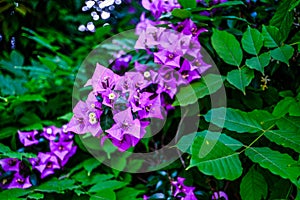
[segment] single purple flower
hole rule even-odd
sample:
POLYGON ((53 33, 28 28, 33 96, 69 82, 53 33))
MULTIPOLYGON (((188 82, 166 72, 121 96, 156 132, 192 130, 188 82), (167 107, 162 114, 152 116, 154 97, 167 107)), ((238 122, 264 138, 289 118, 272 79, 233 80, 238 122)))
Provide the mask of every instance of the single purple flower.
POLYGON ((124 137, 124 135, 130 135, 135 137, 136 138, 140 138, 144 137, 141 134, 141 125, 139 120, 137 119, 133 119, 132 113, 131 112, 131 108, 129 108, 125 110, 118 113, 114 115, 113 120, 114 118, 115 124, 109 129, 105 131, 112 136, 114 138, 120 141, 122 141, 124 137))
POLYGON ((5 158, 0 160, 0 164, 3 170, 6 171, 19 171, 19 165, 20 161, 18 159, 14 158, 5 158))
POLYGON ((118 147, 118 150, 122 152, 125 151, 131 147, 133 147, 138 143, 140 139, 130 135, 124 135, 124 137, 120 140, 117 139, 110 136, 111 141, 114 146, 118 147))
POLYGON ((61 129, 54 126, 50 126, 48 127, 44 127, 43 129, 42 136, 43 136, 47 139, 51 141, 55 140, 57 138, 57 134, 58 136, 61 132, 61 129))
POLYGON ((17 172, 18 173, 15 173, 12 180, 8 186, 7 185, 7 189, 17 188, 21 188, 24 189, 28 188, 32 186, 31 182, 30 184, 29 176, 23 177, 25 176, 23 176, 17 172))
POLYGON ((22 144, 24 144, 24 146, 28 146, 36 144, 38 144, 38 140, 36 138, 37 133, 38 135, 38 131, 35 130, 33 131, 26 132, 18 131, 19 138, 22 144))
POLYGON ((66 154, 63 160, 61 160, 61 165, 62 167, 66 165, 70 158, 76 153, 77 147, 78 146, 72 146, 71 150, 67 153, 69 154, 66 154))
POLYGON ((173 196, 175 196, 179 194, 180 193, 184 193, 185 195, 185 197, 182 197, 181 200, 197 200, 197 199, 193 191, 194 191, 195 187, 192 187, 184 185, 185 178, 179 177, 178 176, 177 181, 171 181, 171 183, 175 188, 175 190, 173 192, 173 196))
POLYGON ((74 115, 68 124, 67 127, 66 131, 71 131, 78 134, 84 134, 88 132, 89 132, 94 136, 98 136, 103 132, 101 127, 100 124, 100 115, 102 114, 102 110, 100 113, 100 110, 96 109, 89 109, 86 103, 82 101, 79 101, 73 110, 74 115))
POLYGON ((109 69, 97 63, 94 73, 91 79, 89 79, 85 85, 86 86, 92 85, 93 87, 94 92, 100 92, 100 93, 105 91, 108 89, 114 89, 112 88, 116 85, 115 84, 120 77, 112 71, 109 69))
POLYGON ((196 38, 198 38, 199 34, 204 33, 202 32, 207 32, 208 30, 204 28, 198 28, 194 22, 190 19, 187 19, 181 23, 177 26, 174 28, 178 31, 181 32, 186 35, 191 35, 196 38))
MULTIPOLYGON (((139 111, 138 110, 138 114, 140 118, 140 119, 147 118, 153 118, 164 119, 165 111, 162 106, 161 103, 160 99, 161 99, 159 94, 158 96, 152 99, 147 99, 141 98, 141 106, 143 109, 139 111)), ((142 97, 144 96, 143 94, 142 97)))
POLYGON ((166 50, 161 50, 161 51, 154 53, 154 62, 158 64, 169 66, 175 68, 180 68, 180 60, 181 56, 176 54, 176 53, 171 52, 166 50))
POLYGON ((60 160, 64 160, 65 156, 72 150, 73 142, 73 141, 66 142, 60 141, 56 142, 52 141, 50 143, 50 149, 53 154, 57 156, 60 160))
POLYGON ((48 176, 49 175, 54 174, 54 170, 56 169, 60 169, 60 167, 59 162, 57 157, 51 153, 48 152, 46 153, 39 152, 39 153, 37 157, 38 158, 30 159, 31 164, 32 164, 34 169, 36 169, 41 173, 41 177, 42 179, 48 176))
POLYGON ((121 72, 128 68, 129 66, 130 60, 131 62, 132 57, 131 55, 127 55, 116 59, 114 65, 112 66, 112 70, 119 72, 121 72))
POLYGON ((189 83, 196 79, 199 79, 201 77, 197 69, 193 70, 192 71, 190 64, 187 60, 184 60, 184 61, 179 71, 181 74, 183 79, 187 80, 188 83, 189 81, 189 83))
POLYGON ((67 125, 63 125, 61 129, 61 132, 59 136, 59 141, 71 141, 73 139, 74 135, 72 132, 68 131, 67 130, 67 125))
POLYGON ((223 198, 223 199, 228 200, 228 197, 226 193, 222 191, 217 191, 219 192, 214 192, 212 196, 212 200, 215 200, 223 198))

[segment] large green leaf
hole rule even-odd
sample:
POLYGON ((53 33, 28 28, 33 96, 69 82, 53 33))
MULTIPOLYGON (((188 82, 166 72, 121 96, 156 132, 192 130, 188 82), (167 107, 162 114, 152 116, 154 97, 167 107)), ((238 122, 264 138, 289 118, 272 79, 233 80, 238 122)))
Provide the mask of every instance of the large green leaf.
POLYGON ((281 38, 280 33, 278 28, 273 26, 264 26, 263 24, 262 33, 262 34, 264 38, 264 46, 270 48, 277 47, 279 46, 281 42, 281 38))
POLYGON ((70 179, 65 179, 59 180, 56 178, 52 178, 52 179, 46 182, 45 182, 39 186, 33 189, 36 191, 51 193, 63 193, 67 190, 71 190, 75 189, 79 187, 78 185, 75 185, 75 181, 70 179))
POLYGON ((191 12, 187 10, 183 9, 175 8, 172 12, 172 14, 173 16, 181 19, 185 19, 190 17, 191 16, 191 12))
POLYGON ((289 59, 293 56, 294 50, 294 48, 292 46, 284 44, 286 45, 279 47, 275 49, 270 51, 272 58, 274 58, 276 60, 286 63, 289 67, 289 59))
POLYGON ((115 180, 106 180, 108 181, 99 182, 93 186, 89 189, 89 192, 96 192, 104 190, 113 190, 117 189, 122 188, 128 184, 128 183, 115 180))
POLYGON ((196 0, 178 0, 179 3, 181 3, 179 4, 183 6, 183 8, 194 8, 198 5, 197 4, 196 0))
POLYGON ((254 55, 258 55, 263 45, 263 37, 260 32, 256 29, 250 28, 249 25, 246 31, 243 35, 242 40, 242 45, 245 51, 250 54, 254 55))
POLYGON ((254 77, 254 73, 253 70, 246 67, 241 67, 243 68, 233 70, 229 72, 228 71, 227 77, 227 81, 238 89, 242 91, 245 95, 245 89, 251 82, 254 77))
POLYGON ((300 132, 294 132, 286 130, 270 130, 266 132, 265 131, 265 136, 270 140, 276 143, 285 147, 288 147, 300 153, 300 132))
POLYGON ((264 74, 264 67, 266 67, 269 63, 271 59, 270 53, 269 52, 265 52, 267 53, 264 53, 258 56, 254 57, 251 58, 246 60, 246 66, 252 69, 258 70, 259 71, 264 74))
POLYGON ((212 109, 206 114, 204 116, 205 120, 214 124, 222 128, 223 127, 229 130, 238 132, 239 133, 244 133, 246 132, 251 133, 255 133, 264 129, 262 127, 254 117, 252 117, 249 113, 241 111, 237 109, 227 108, 228 109, 221 107, 223 108, 218 108, 212 109), (226 114, 226 117, 222 116, 225 110, 226 114), (211 116, 214 115, 214 117, 211 116))
POLYGON ((222 143, 202 136, 197 136, 193 143, 191 148, 192 154, 190 165, 189 167, 197 166, 197 167, 202 173, 216 177, 218 179, 224 179, 233 180, 241 176, 242 172, 242 168, 241 163, 239 159, 238 153, 234 152, 233 150, 222 143), (212 150, 207 153, 205 149, 206 147, 212 150), (211 143, 216 144, 211 149, 211 143), (203 156, 203 150, 207 156, 203 156))
POLYGON ((241 182, 240 189, 240 193, 243 200, 253 200, 266 199, 268 192, 267 182, 265 180, 263 176, 252 167, 248 172, 243 178, 241 182))
POLYGON ((284 116, 286 117, 283 117, 276 122, 276 124, 280 130, 286 130, 294 132, 298 132, 296 131, 300 130, 300 118, 298 117, 284 116))
POLYGON ((181 138, 176 145, 177 148, 183 152, 187 152, 187 153, 191 154, 190 146, 195 137, 198 136, 206 137, 207 133, 208 134, 215 137, 213 139, 217 140, 225 145, 234 151, 235 151, 243 147, 243 144, 239 141, 223 133, 222 134, 209 131, 202 131, 204 132, 193 133, 186 135, 181 138))
POLYGON ((227 63, 231 65, 238 66, 240 66, 243 58, 243 55, 242 50, 238 41, 233 35, 225 31, 220 31, 216 29, 213 29, 212 42, 212 44, 218 55, 227 63))
POLYGON ((262 167, 267 169, 272 172, 272 173, 280 176, 283 178, 288 179, 293 183, 299 187, 300 187, 300 182, 297 181, 300 175, 300 166, 298 162, 294 160, 287 154, 281 153, 277 151, 271 150, 270 148, 266 147, 257 147, 253 148, 250 148, 246 149, 245 153, 253 162, 257 163, 262 167))
POLYGON ((104 190, 100 191, 96 191, 98 192, 95 194, 90 194, 90 200, 116 200, 116 195, 114 191, 112 190, 104 190))
POLYGON ((289 111, 289 107, 290 109, 291 104, 295 102, 295 99, 291 97, 287 97, 285 98, 278 103, 275 107, 272 114, 275 116, 280 117, 281 117, 288 113, 289 111))
POLYGON ((285 40, 288 36, 292 25, 294 20, 294 16, 293 12, 289 10, 291 6, 294 2, 294 0, 283 0, 280 5, 277 9, 275 13, 270 22, 270 25, 278 27, 279 30, 281 34, 283 40, 285 40))
POLYGON ((173 106, 185 106, 196 102, 199 98, 203 98, 203 97, 214 93, 218 91, 223 85, 223 80, 221 76, 220 75, 212 74, 208 74, 199 79, 201 80, 194 83, 193 82, 190 86, 186 86, 179 89, 181 90, 176 94, 176 100, 173 104, 173 106))

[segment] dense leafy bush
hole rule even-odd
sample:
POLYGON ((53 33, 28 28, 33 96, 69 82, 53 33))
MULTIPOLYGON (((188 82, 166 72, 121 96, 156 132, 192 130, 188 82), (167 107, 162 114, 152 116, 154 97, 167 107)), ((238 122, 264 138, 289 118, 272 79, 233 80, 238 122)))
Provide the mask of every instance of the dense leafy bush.
POLYGON ((76 199, 242 199, 300 199, 300 133, 300 90, 299 51, 300 47, 299 24, 300 15, 299 0, 247 0, 243 1, 209 0, 190 0, 92 1, 69 0, 65 1, 19 1, 1 0, 0 5, 0 86, 0 155, 0 199, 53 199, 57 198, 76 199))

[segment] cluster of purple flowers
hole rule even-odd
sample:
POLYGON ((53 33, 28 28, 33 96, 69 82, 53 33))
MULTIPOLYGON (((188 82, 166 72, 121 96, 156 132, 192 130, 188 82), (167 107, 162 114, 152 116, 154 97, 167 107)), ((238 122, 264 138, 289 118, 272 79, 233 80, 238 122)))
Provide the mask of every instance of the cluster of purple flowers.
POLYGON ((58 128, 54 126, 45 127, 42 132, 35 130, 27 132, 18 131, 19 138, 21 143, 27 148, 37 147, 39 152, 36 158, 29 158, 28 160, 29 162, 22 161, 14 158, 5 158, 0 160, 0 164, 2 168, 2 173, 7 174, 7 178, 4 178, 0 184, 1 188, 5 189, 16 188, 27 188, 32 186, 30 179, 30 175, 34 173, 30 169, 30 168, 34 170, 40 174, 40 178, 42 179, 54 173, 55 169, 60 169, 65 166, 69 159, 75 154, 77 147, 73 144, 73 140, 74 134, 70 132, 66 131, 66 124, 62 128, 58 128), (39 146, 36 146, 42 143, 49 143, 49 145, 46 149, 50 148, 50 152, 42 152, 39 146))
MULTIPOLYGON (((198 35, 207 30, 198 27, 189 19, 175 25, 167 24, 168 28, 157 27, 154 25, 163 24, 167 22, 156 22, 145 18, 145 14, 142 14, 141 21, 136 28, 136 33, 139 37, 135 45, 135 49, 140 49, 145 50, 156 66, 134 62, 134 71, 125 72, 132 58, 130 55, 123 55, 115 60, 111 70, 99 64, 97 64, 92 78, 87 82, 85 86, 92 86, 93 89, 85 101, 79 101, 73 110, 74 115, 68 125, 67 130, 80 134, 91 133, 92 136, 110 140, 120 151, 124 151, 131 147, 136 145, 146 132, 145 128, 150 124, 152 118, 164 119, 168 110, 173 108, 168 102, 169 99, 173 100, 180 86, 188 84, 193 81, 200 78, 203 73, 212 66, 203 61, 203 57, 201 53, 201 46, 198 40, 198 35), (112 113, 113 124, 110 128, 102 127, 101 120, 108 117, 108 113, 112 113)), ((162 1, 155 1, 143 0, 142 3, 145 8, 152 11, 153 15, 157 18, 164 12, 168 12, 175 8, 180 7, 176 0, 162 1)))

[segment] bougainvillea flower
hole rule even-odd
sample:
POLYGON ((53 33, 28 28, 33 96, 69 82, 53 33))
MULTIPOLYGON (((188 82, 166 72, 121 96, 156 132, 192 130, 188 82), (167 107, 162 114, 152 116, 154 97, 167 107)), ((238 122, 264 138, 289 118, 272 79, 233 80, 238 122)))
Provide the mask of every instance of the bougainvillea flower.
POLYGON ((122 152, 125 151, 131 147, 133 147, 138 143, 140 139, 130 135, 124 135, 124 137, 120 140, 118 140, 112 137, 110 137, 111 141, 114 146, 118 147, 118 150, 122 152))
POLYGON ((195 190, 195 187, 192 187, 184 185, 185 178, 179 177, 178 176, 177 181, 171 181, 171 183, 175 188, 175 190, 173 190, 173 194, 175 197, 180 193, 184 193, 185 195, 185 197, 182 197, 181 200, 197 200, 197 199, 193 191, 195 190))
POLYGON ((45 153, 39 152, 39 153, 37 157, 38 158, 30 159, 30 161, 32 164, 34 169, 37 169, 41 174, 41 178, 44 178, 51 174, 53 174, 55 169, 60 169, 60 167, 58 159, 56 156, 49 152, 45 153))
POLYGON ((92 85, 95 92, 102 92, 107 90, 108 89, 113 89, 117 80, 119 79, 119 76, 109 69, 97 63, 94 73, 91 79, 89 79, 85 85, 85 86, 89 86, 92 85))
POLYGON ((115 124, 109 129, 105 131, 108 133, 114 138, 120 141, 123 139, 124 135, 129 135, 133 136, 137 138, 141 138, 141 125, 139 120, 137 119, 133 119, 132 113, 131 112, 131 108, 129 108, 125 110, 118 113, 114 115, 113 120, 114 118, 115 124))
POLYGON ((198 38, 199 34, 204 33, 202 32, 207 32, 208 30, 204 28, 198 28, 194 22, 190 19, 186 19, 186 20, 179 24, 176 28, 177 31, 181 32, 186 35, 191 35, 196 38, 198 38))
POLYGON ((31 182, 30 184, 29 176, 23 177, 25 176, 23 176, 17 172, 17 173, 14 174, 13 178, 10 183, 7 187, 8 189, 15 188, 20 188, 24 189, 28 188, 32 186, 31 182))
POLYGON ((190 64, 187 60, 184 60, 184 61, 180 69, 179 70, 180 74, 181 73, 183 79, 188 80, 186 81, 190 82, 194 80, 199 79, 201 77, 198 71, 199 70, 192 70, 190 64))
POLYGON ((61 165, 62 167, 66 165, 70 158, 76 153, 77 147, 78 146, 72 146, 71 150, 67 153, 69 154, 66 154, 63 160, 61 160, 61 165))
POLYGON ((67 126, 67 131, 71 131, 76 133, 79 134, 86 134, 84 133, 90 132, 93 136, 97 136, 101 134, 103 132, 99 122, 101 113, 99 110, 95 110, 89 109, 86 103, 82 101, 79 101, 73 110, 74 115, 70 121, 67 126))
POLYGON ((126 56, 122 56, 116 59, 115 62, 112 67, 112 70, 119 72, 121 72, 128 68, 129 66, 130 60, 131 62, 132 56, 130 55, 124 55, 126 56))
POLYGON ((38 131, 35 130, 33 131, 26 132, 18 131, 19 138, 21 142, 24 146, 28 146, 36 144, 38 144, 38 140, 36 138, 37 133, 38 135, 38 131))
POLYGON ((19 171, 19 165, 20 161, 18 159, 14 158, 5 158, 0 160, 0 164, 3 170, 6 171, 19 171))
POLYGON ((180 8, 181 7, 177 0, 142 0, 142 4, 144 8, 150 11, 151 11, 152 15, 157 19, 161 16, 161 14, 166 12, 170 12, 174 9, 176 8, 180 8))
POLYGON ((152 99, 146 99, 148 100, 141 99, 142 103, 142 110, 138 111, 138 116, 139 114, 140 119, 147 118, 153 118, 164 119, 164 115, 162 112, 165 110, 162 108, 160 95, 158 95, 158 96, 152 99))
POLYGON ((225 200, 228 200, 228 197, 226 193, 222 191, 217 191, 219 192, 214 192, 212 196, 212 200, 214 200, 221 199, 221 198, 225 200))
POLYGON ((67 125, 63 125, 61 129, 61 131, 59 137, 59 141, 71 141, 73 139, 74 135, 72 132, 67 131, 67 125))
POLYGON ((167 50, 161 50, 161 51, 154 53, 154 62, 158 64, 169 66, 175 68, 180 68, 180 60, 181 56, 167 50))
POLYGON ((52 141, 50 143, 50 148, 51 152, 59 158, 61 159, 59 160, 64 160, 65 156, 71 151, 73 145, 73 141, 66 142, 60 141, 56 142, 52 141))
POLYGON ((50 126, 48 127, 44 127, 43 129, 42 136, 43 136, 47 139, 51 141, 56 139, 58 134, 62 133, 61 132, 61 129, 54 126, 50 126))

